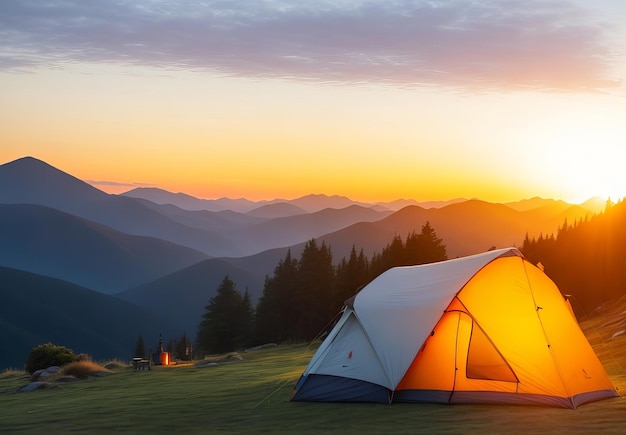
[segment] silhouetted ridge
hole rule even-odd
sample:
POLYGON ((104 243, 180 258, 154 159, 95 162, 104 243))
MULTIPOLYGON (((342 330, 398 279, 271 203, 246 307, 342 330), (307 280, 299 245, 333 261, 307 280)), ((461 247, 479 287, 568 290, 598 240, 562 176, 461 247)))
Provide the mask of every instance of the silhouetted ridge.
POLYGON ((31 157, 24 157, 0 166, 0 202, 9 203, 36 203, 48 205, 52 205, 59 201, 63 202, 107 197, 108 195, 85 182, 56 168, 41 160, 31 157))

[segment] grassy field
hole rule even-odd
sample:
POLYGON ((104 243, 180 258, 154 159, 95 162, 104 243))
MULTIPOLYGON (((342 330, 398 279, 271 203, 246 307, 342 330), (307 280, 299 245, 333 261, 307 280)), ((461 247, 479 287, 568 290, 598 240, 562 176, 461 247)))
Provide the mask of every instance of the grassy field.
MULTIPOLYGON (((129 433, 206 433, 210 432, 329 433, 543 433, 552 432, 575 433, 626 433, 626 396, 583 405, 575 410, 543 407, 517 406, 408 404, 350 404, 294 403, 288 400, 294 385, 315 350, 302 345, 276 347, 243 354, 244 360, 203 367, 191 365, 159 366, 150 371, 135 372, 128 366, 116 368, 109 376, 64 384, 58 387, 27 393, 16 393, 19 387, 28 383, 28 375, 18 372, 8 372, 0 375, 0 433, 110 433, 115 431, 129 433)), ((611 311, 585 322, 583 326, 615 385, 621 391, 626 391, 626 334, 613 337, 625 317, 626 307, 613 306, 611 311)))

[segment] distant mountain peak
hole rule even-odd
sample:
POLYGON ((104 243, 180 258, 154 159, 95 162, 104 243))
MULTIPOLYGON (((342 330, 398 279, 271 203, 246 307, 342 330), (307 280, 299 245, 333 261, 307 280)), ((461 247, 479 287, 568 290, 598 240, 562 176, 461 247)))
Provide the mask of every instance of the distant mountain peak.
POLYGON ((302 199, 336 199, 347 200, 351 201, 348 197, 340 195, 314 194, 308 194, 296 199, 304 200, 302 199))
POLYGON ((108 195, 85 182, 43 161, 33 157, 28 156, 0 165, 0 203, 33 203, 50 204, 55 202, 53 198, 75 199, 79 197, 103 197, 108 195))
POLYGON ((296 199, 288 201, 290 203, 305 210, 310 213, 329 208, 339 209, 348 207, 352 205, 358 205, 371 208, 372 204, 355 201, 345 196, 320 194, 309 194, 296 199))
POLYGON ((584 208, 593 212, 594 213, 600 213, 604 211, 606 207, 608 200, 602 197, 597 196, 590 198, 579 205, 584 208))
POLYGON ((0 167, 4 167, 11 168, 18 167, 21 169, 33 168, 38 169, 44 168, 51 169, 61 172, 56 168, 44 161, 31 156, 25 156, 1 165, 0 167))
POLYGON ((30 175, 38 175, 33 173, 33 171, 47 171, 48 174, 53 173, 58 174, 62 174, 66 176, 77 180, 83 183, 88 184, 58 169, 44 161, 31 156, 26 156, 1 165, 0 166, 0 175, 9 172, 15 173, 19 171, 22 173, 26 172, 30 175))
POLYGON ((267 202, 261 202, 257 203, 246 199, 232 199, 228 198, 210 199, 201 199, 185 193, 174 193, 160 188, 152 187, 135 188, 121 194, 121 196, 144 199, 159 204, 171 204, 186 210, 197 210, 218 211, 231 210, 245 213, 267 202))
MULTIPOLYGON (((156 187, 137 187, 125 192, 119 195, 124 196, 135 197, 147 199, 149 197, 157 199, 160 198, 175 197, 180 199, 193 200, 197 200, 202 201, 202 200, 191 195, 181 192, 174 192, 168 191, 164 189, 156 187)), ((160 203, 156 201, 152 202, 160 203)))
POLYGON ((279 202, 275 203, 263 205, 248 212, 247 211, 247 215, 265 218, 271 218, 284 217, 298 215, 307 213, 307 211, 302 208, 290 203, 286 202, 279 202))

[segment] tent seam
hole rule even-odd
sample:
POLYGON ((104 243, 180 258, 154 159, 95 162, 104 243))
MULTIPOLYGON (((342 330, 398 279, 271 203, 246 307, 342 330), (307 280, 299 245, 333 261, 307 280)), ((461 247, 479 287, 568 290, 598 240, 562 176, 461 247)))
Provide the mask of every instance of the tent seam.
POLYGON ((397 386, 398 385, 392 385, 392 383, 386 368, 381 359, 377 349, 373 344, 371 339, 364 325, 361 321, 355 309, 353 309, 351 314, 354 315, 365 335, 365 337, 377 358, 380 365, 385 371, 385 377, 389 386, 392 386, 392 388, 386 387, 394 392, 397 386))
POLYGON ((562 385, 569 401, 574 409, 576 408, 576 404, 574 402, 573 396, 564 379, 562 373, 561 368, 555 355, 552 348, 551 340, 546 331, 539 312, 544 309, 537 304, 532 284, 529 277, 527 269, 526 260, 521 258, 524 272, 534 305, 537 318, 545 339, 553 362, 562 385))

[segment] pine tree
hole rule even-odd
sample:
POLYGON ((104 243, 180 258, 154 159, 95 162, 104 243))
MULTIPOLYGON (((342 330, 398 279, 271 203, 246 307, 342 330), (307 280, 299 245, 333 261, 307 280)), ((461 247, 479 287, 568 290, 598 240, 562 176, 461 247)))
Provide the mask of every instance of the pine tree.
POLYGON ((197 339, 196 339, 198 351, 205 354, 210 353, 221 353, 235 350, 241 339, 241 333, 242 325, 240 324, 241 312, 241 308, 243 301, 241 295, 237 292, 234 282, 226 275, 222 282, 218 288, 216 296, 210 299, 203 315, 202 320, 198 328, 197 339))
POLYGON ((434 229, 428 221, 422 226, 421 233, 417 236, 418 252, 418 256, 413 260, 417 261, 413 264, 424 264, 447 260, 448 259, 446 249, 442 239, 438 237, 434 229))
POLYGON ((185 332, 179 340, 175 342, 174 347, 174 354, 177 359, 182 360, 191 360, 190 347, 190 342, 185 332))
POLYGON ((281 341, 279 332, 281 328, 280 324, 285 321, 277 315, 279 302, 273 283, 273 279, 266 275, 263 292, 257 305, 255 323, 255 339, 257 343, 277 342, 281 341))
POLYGON ((297 261, 292 257, 289 249, 284 260, 280 260, 275 269, 273 277, 266 277, 263 292, 258 304, 256 314, 256 341, 261 343, 272 342, 282 342, 286 340, 296 338, 295 330, 298 316, 295 307, 295 301, 294 290, 296 286, 297 274, 297 261))
POLYGON ((145 346, 144 341, 141 334, 140 334, 137 340, 135 350, 135 357, 145 358, 146 356, 145 346))
POLYGON ((446 248, 442 239, 438 237, 435 231, 428 221, 422 227, 421 232, 417 234, 413 231, 407 236, 406 243, 403 242, 401 237, 396 235, 389 244, 386 245, 381 254, 376 254, 372 257, 370 269, 372 279, 389 269, 393 267, 423 264, 446 260, 447 258, 446 248))
POLYGON ((312 339, 319 333, 321 328, 333 317, 337 310, 333 303, 332 291, 334 276, 334 268, 332 262, 332 255, 324 243, 318 248, 315 239, 311 239, 305 246, 298 265, 297 284, 295 291, 295 303, 291 310, 297 310, 296 338, 308 340, 312 339))
POLYGON ((291 256, 291 252, 288 251, 284 261, 280 263, 275 271, 274 279, 272 284, 277 298, 276 314, 280 316, 279 328, 277 332, 279 341, 283 341, 296 338, 296 327, 298 319, 298 314, 296 304, 296 291, 298 278, 298 261, 291 256))
POLYGON ((371 261, 371 277, 372 279, 389 269, 393 267, 402 265, 404 254, 404 244, 401 237, 397 235, 395 235, 390 243, 385 246, 380 254, 374 254, 371 261))
POLYGON ((255 314, 252 305, 247 287, 243 295, 238 312, 237 320, 239 323, 240 330, 238 335, 235 339, 235 344, 237 348, 240 348, 250 346, 252 342, 254 330, 254 318, 255 314))
POLYGON ((368 263, 362 249, 358 255, 353 244, 349 259, 343 258, 336 269, 334 300, 334 305, 338 311, 345 301, 355 295, 361 287, 369 281, 369 276, 368 263))

